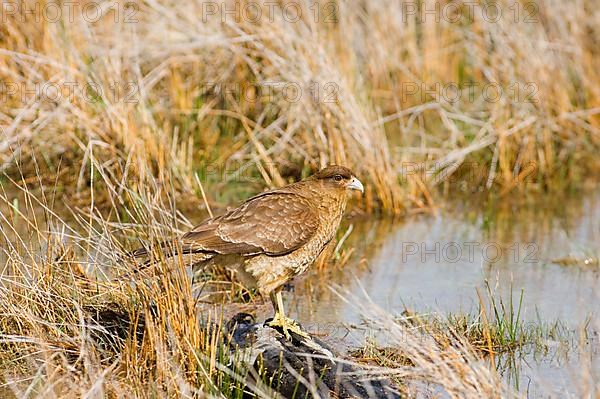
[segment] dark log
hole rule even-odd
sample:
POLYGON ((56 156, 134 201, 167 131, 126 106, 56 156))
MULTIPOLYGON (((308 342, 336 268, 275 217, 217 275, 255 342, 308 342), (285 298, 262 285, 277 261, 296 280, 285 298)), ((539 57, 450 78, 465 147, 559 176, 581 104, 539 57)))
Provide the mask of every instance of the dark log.
POLYGON ((389 381, 378 376, 369 375, 368 370, 348 363, 330 347, 317 337, 305 338, 291 332, 292 340, 288 340, 279 328, 273 328, 264 323, 256 323, 251 314, 239 313, 228 322, 226 327, 231 338, 230 343, 232 351, 246 351, 247 355, 245 360, 250 368, 248 384, 252 386, 259 384, 259 380, 268 384, 270 388, 285 398, 390 398, 402 397, 389 381))

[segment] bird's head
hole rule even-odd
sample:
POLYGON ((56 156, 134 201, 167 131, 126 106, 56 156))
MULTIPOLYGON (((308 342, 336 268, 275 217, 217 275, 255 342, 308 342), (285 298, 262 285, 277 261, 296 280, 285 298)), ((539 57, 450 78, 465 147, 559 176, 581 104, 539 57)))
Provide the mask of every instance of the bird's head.
POLYGON ((320 181, 325 187, 333 189, 353 190, 357 190, 362 193, 364 192, 364 188, 361 182, 356 178, 351 170, 345 167, 336 165, 330 165, 311 176, 311 178, 320 181))

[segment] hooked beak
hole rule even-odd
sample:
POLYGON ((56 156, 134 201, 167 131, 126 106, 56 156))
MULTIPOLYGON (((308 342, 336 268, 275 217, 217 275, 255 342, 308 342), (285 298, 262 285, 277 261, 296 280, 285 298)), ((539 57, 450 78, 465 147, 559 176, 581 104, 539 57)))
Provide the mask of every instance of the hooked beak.
POLYGON ((364 187, 362 183, 355 177, 353 176, 351 180, 347 186, 347 188, 353 190, 357 190, 361 192, 362 193, 364 193, 364 187))

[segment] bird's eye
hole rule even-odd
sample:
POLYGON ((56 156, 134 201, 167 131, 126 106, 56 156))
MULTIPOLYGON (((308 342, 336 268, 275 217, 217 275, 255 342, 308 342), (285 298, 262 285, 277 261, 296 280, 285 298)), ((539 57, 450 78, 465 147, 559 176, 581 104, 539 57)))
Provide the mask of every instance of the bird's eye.
POLYGON ((342 179, 343 179, 341 175, 336 175, 333 177, 335 181, 340 182, 338 181, 342 181, 342 179))

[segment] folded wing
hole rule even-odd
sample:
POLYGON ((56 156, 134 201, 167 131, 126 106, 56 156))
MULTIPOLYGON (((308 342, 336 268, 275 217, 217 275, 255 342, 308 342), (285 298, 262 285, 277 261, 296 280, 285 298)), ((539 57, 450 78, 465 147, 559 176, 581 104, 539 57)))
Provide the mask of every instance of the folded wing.
POLYGON ((182 237, 183 247, 193 251, 209 251, 221 254, 240 254, 245 255, 264 254, 275 256, 287 254, 297 249, 309 241, 316 233, 319 221, 317 214, 309 199, 293 192, 272 191, 258 195, 250 199, 237 208, 221 216, 208 220, 195 228, 182 237))

